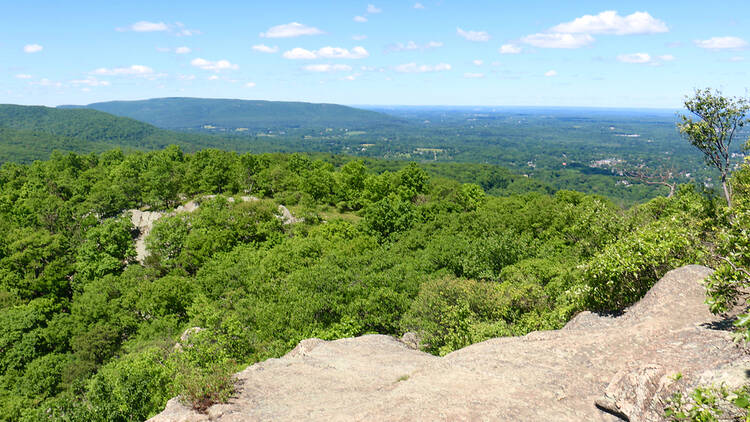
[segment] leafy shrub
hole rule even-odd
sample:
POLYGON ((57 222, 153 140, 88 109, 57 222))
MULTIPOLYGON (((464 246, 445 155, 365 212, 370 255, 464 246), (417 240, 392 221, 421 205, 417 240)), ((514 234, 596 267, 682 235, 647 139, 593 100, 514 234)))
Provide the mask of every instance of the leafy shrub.
POLYGON ((678 266, 696 262, 700 254, 697 247, 699 239, 696 230, 683 220, 671 219, 650 224, 607 246, 584 266, 584 279, 588 288, 588 305, 592 310, 603 311, 614 311, 621 310, 640 299, 665 272, 678 266))
POLYGON ((211 363, 203 367, 191 365, 184 362, 177 366, 175 379, 176 389, 182 401, 198 412, 205 412, 208 407, 218 403, 226 403, 234 392, 234 380, 232 374, 235 367, 232 361, 222 363, 211 363))
POLYGON ((406 201, 394 195, 391 195, 365 208, 364 217, 365 224, 368 229, 374 233, 378 234, 384 238, 388 238, 392 234, 404 231, 410 228, 417 220, 417 214, 414 206, 410 201, 406 201))
POLYGON ((128 214, 127 216, 105 220, 101 224, 90 229, 86 234, 86 238, 82 245, 78 248, 76 264, 77 275, 84 281, 102 277, 108 274, 119 274, 126 265, 134 261, 136 254, 132 239, 133 227, 128 214))
POLYGON ((49 397, 55 396, 61 389, 62 376, 65 366, 69 364, 71 360, 71 355, 51 353, 43 356, 33 361, 27 366, 23 377, 20 381, 20 390, 27 396, 31 398, 42 399, 49 397))
POLYGON ((750 416, 748 412, 750 408, 750 385, 730 392, 723 384, 722 386, 698 387, 687 393, 677 392, 668 400, 664 415, 672 422, 688 421, 693 422, 717 422, 723 420, 748 420, 750 416))
POLYGON ((276 217, 277 207, 270 201, 251 201, 232 203, 223 197, 216 197, 202 202, 199 209, 189 214, 183 213, 162 218, 157 221, 146 241, 147 246, 152 255, 149 261, 170 270, 180 269, 190 274, 194 273, 209 259, 216 253, 229 251, 237 244, 244 243, 263 242, 280 234, 282 225, 281 221, 276 217))
POLYGON ((510 316, 508 313, 512 300, 505 289, 496 283, 484 282, 446 277, 424 283, 408 312, 404 316, 401 326, 404 331, 417 331, 427 351, 441 356, 473 343, 497 336, 508 335, 512 333, 505 318, 510 316))
POLYGON ((480 186, 472 183, 462 184, 458 197, 458 201, 465 210, 470 211, 475 211, 485 200, 485 192, 480 186))
POLYGON ((171 356, 171 365, 173 369, 175 390, 184 402, 199 412, 203 412, 212 405, 218 403, 225 403, 234 392, 234 380, 232 375, 236 367, 235 361, 230 358, 231 351, 227 350, 225 342, 215 340, 215 332, 211 330, 202 330, 191 335, 178 351, 171 356))
POLYGON ((438 268, 448 269, 454 276, 459 277, 488 280, 493 280, 497 278, 503 268, 516 262, 529 254, 531 240, 528 234, 521 235, 508 231, 496 233, 488 233, 479 235, 467 234, 441 234, 434 237, 426 249, 430 261, 438 268))
POLYGON ((154 415, 164 408, 167 400, 171 397, 172 373, 167 363, 167 355, 164 350, 150 349, 140 353, 127 355, 102 367, 90 381, 87 388, 86 397, 90 405, 92 419, 96 421, 142 421, 154 415))
MULTIPOLYGON (((750 162, 746 162, 740 171, 736 172, 732 180, 732 185, 735 191, 734 202, 734 207, 725 211, 726 224, 719 230, 716 262, 716 271, 706 279, 706 286, 708 293, 708 302, 711 307, 711 311, 715 313, 726 312, 736 305, 747 305, 747 288, 750 284, 750 200, 747 194, 750 190, 750 162)), ((750 341, 750 312, 739 316, 735 324, 740 336, 746 341, 750 341)))

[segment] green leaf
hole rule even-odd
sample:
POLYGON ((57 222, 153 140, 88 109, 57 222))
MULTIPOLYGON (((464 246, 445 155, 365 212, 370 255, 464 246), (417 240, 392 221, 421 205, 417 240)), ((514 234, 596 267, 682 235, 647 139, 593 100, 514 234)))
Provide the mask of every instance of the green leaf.
POLYGON ((750 406, 750 401, 746 395, 741 395, 739 396, 733 400, 733 404, 738 407, 744 409, 748 409, 750 406))

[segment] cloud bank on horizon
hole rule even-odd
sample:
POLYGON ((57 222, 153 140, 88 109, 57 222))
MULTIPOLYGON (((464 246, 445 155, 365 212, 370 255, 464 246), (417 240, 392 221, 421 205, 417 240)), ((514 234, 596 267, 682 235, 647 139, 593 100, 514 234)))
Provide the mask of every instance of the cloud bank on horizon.
POLYGON ((29 4, 11 4, 5 16, 13 16, 0 27, 0 53, 5 64, 0 85, 1 102, 48 105, 167 96, 199 96, 335 102, 349 104, 560 105, 580 106, 675 107, 693 88, 713 86, 731 95, 748 94, 748 68, 744 62, 750 48, 749 4, 741 1, 723 11, 693 0, 656 2, 622 1, 603 10, 596 1, 584 1, 562 8, 552 0, 539 0, 512 5, 483 2, 469 4, 436 0, 407 3, 394 0, 318 5, 300 1, 245 5, 219 1, 179 10, 139 0, 123 5, 87 7, 96 4, 88 0, 71 5, 50 6, 41 0, 30 0, 29 4))

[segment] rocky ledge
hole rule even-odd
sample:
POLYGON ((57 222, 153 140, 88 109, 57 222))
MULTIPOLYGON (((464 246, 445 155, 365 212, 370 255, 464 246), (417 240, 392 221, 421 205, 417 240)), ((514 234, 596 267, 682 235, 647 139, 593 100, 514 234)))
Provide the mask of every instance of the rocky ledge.
POLYGON ((705 294, 700 282, 711 272, 707 267, 687 266, 667 273, 644 298, 619 317, 603 317, 588 312, 580 314, 559 331, 532 332, 524 337, 499 338, 472 345, 440 358, 413 349, 397 339, 381 335, 370 335, 327 342, 319 339, 304 340, 284 357, 258 363, 237 374, 238 392, 229 403, 210 407, 207 414, 199 414, 183 406, 177 398, 170 400, 164 412, 152 418, 152 422, 235 421, 353 421, 407 421, 420 420, 485 421, 506 420, 531 421, 662 421, 665 401, 675 390, 688 388, 698 383, 726 382, 731 386, 749 382, 750 358, 743 348, 733 343, 723 318, 710 314, 704 302, 705 294), (674 380, 677 373, 683 375, 679 382, 674 380))

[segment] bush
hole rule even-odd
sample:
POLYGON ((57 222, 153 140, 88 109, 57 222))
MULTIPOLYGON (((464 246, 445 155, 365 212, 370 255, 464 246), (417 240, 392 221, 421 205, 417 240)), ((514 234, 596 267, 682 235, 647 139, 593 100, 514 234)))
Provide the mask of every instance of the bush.
POLYGON ((750 405, 750 385, 730 392, 724 385, 708 387, 697 387, 686 394, 679 392, 675 393, 668 401, 665 410, 665 416, 672 422, 688 421, 695 422, 717 422, 721 420, 748 420, 750 405))
POLYGON ((411 202, 403 200, 393 195, 391 195, 365 208, 364 215, 365 226, 372 232, 380 235, 384 238, 388 238, 392 234, 404 231, 410 228, 417 220, 417 214, 414 206, 411 202))
MULTIPOLYGON (((747 289, 750 284, 750 195, 746 195, 750 190, 750 160, 741 169, 735 173, 732 182, 735 194, 733 198, 734 204, 733 208, 725 210, 726 223, 719 232, 715 272, 706 279, 706 286, 709 297, 707 301, 711 307, 711 311, 715 313, 726 312, 736 305, 747 306, 747 289)), ((750 341, 750 312, 739 316, 735 324, 738 329, 738 335, 746 341, 750 341)))
POLYGON ((182 361, 178 367, 175 379, 177 391, 182 401, 198 412, 205 412, 211 405, 219 403, 226 403, 234 391, 234 380, 232 374, 234 366, 233 362, 229 361, 224 363, 210 363, 206 367, 194 366, 182 361))
POLYGON ((588 289, 587 296, 588 307, 592 310, 601 311, 619 311, 639 300, 665 272, 678 266, 696 262, 699 257, 698 242, 698 234, 686 220, 669 219, 665 221, 659 221, 648 225, 606 247, 583 266, 584 279, 588 289))
POLYGON ((407 331, 416 331, 419 335, 426 351, 441 356, 476 342, 499 336, 508 335, 512 333, 504 317, 508 315, 511 297, 506 290, 496 283, 450 278, 445 278, 427 282, 422 285, 418 294, 402 321, 402 330, 407 331))
POLYGON ((173 368, 174 382, 176 392, 184 403, 199 412, 203 412, 213 404, 226 402, 234 392, 234 381, 232 375, 236 366, 235 361, 229 358, 231 351, 227 349, 224 342, 215 340, 215 334, 213 330, 203 330, 193 334, 181 348, 171 356, 171 364, 173 368))
POLYGON ((153 416, 164 408, 167 401, 171 396, 172 374, 167 364, 165 351, 153 348, 137 354, 129 354, 102 367, 91 380, 88 385, 86 397, 90 403, 92 420, 100 421, 143 421, 153 416))
POLYGON ((71 356, 67 354, 62 354, 50 353, 33 361, 27 366, 23 377, 20 381, 20 389, 24 395, 30 398, 42 399, 54 396, 61 390, 60 385, 62 381, 63 369, 71 362, 71 356))

